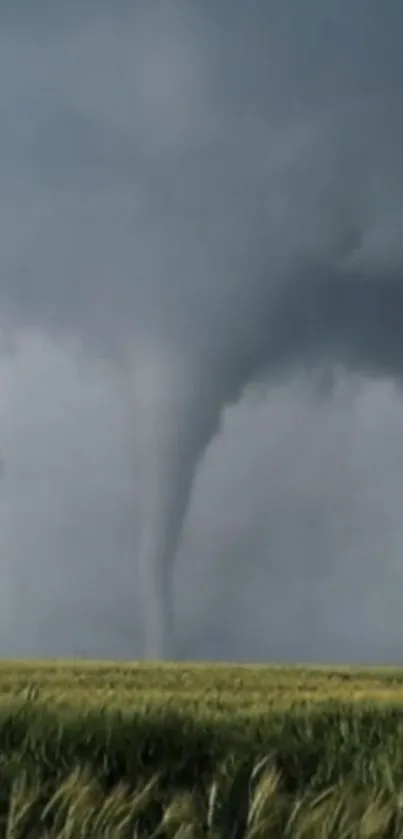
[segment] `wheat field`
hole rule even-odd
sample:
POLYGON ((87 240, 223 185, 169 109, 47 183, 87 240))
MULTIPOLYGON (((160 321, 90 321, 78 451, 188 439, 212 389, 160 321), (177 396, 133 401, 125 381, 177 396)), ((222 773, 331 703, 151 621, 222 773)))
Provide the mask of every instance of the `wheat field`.
POLYGON ((300 665, 292 667, 257 665, 197 664, 156 664, 124 662, 67 661, 15 662, 0 662, 0 703, 7 703, 18 694, 27 694, 55 704, 78 708, 107 708, 143 707, 143 703, 168 706, 194 713, 210 711, 227 713, 244 711, 262 713, 271 709, 289 709, 296 705, 335 702, 390 704, 395 705, 403 701, 403 669, 392 668, 317 667, 300 665))
POLYGON ((403 670, 391 669, 164 664, 62 661, 12 662, 0 663, 0 839, 225 839, 403 839, 403 670))

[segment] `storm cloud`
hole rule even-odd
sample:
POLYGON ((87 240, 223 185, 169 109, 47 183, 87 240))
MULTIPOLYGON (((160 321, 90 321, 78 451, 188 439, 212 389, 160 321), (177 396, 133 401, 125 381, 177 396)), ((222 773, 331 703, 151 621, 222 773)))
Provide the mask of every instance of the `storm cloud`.
POLYGON ((2 8, 0 176, 0 324, 16 343, 2 361, 3 405, 0 421, 6 466, 1 486, 4 592, 3 630, 9 652, 139 655, 146 625, 147 654, 252 658, 396 658, 400 639, 398 604, 400 525, 398 502, 403 476, 398 457, 402 412, 399 386, 403 355, 403 207, 402 14, 398 3, 324 2, 174 3, 71 4, 63 15, 43 2, 34 18, 29 4, 2 8), (171 582, 174 586, 177 640, 173 649, 168 636, 171 582), (374 624, 374 597, 380 620, 374 624))

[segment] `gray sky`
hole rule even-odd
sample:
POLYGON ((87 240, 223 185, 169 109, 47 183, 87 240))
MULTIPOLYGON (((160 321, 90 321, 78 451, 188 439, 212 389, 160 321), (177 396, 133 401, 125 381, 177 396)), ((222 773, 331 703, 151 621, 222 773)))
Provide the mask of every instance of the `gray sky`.
MULTIPOLYGON (((400 603, 403 584, 401 501, 403 491, 402 398, 391 377, 401 375, 403 346, 400 338, 403 223, 402 56, 403 14, 398 3, 317 0, 272 2, 70 3, 64 13, 44 1, 0 6, 0 178, 0 325, 18 340, 0 359, 0 446, 5 464, 0 483, 0 655, 136 656, 142 654, 142 599, 136 566, 140 519, 142 433, 130 376, 121 362, 127 348, 135 366, 145 346, 167 358, 183 355, 200 364, 199 392, 210 406, 232 401, 261 363, 269 366, 268 384, 250 389, 241 403, 225 410, 222 427, 201 460, 174 573, 180 654, 189 657, 400 661, 403 624, 400 603), (330 359, 366 375, 342 376, 327 399, 294 370, 330 359), (375 283, 355 298, 334 296, 333 274, 338 269, 375 283), (316 322, 311 290, 320 290, 316 322), (280 360, 280 375, 271 376, 271 359, 280 360), (297 307, 301 287, 308 315, 297 307)), ((202 426, 199 449, 209 436, 202 426)))

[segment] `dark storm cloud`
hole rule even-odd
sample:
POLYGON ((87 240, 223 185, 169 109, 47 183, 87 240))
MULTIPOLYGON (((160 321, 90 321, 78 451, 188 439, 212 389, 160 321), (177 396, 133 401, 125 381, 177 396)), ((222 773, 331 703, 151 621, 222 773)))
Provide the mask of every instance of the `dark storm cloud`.
MULTIPOLYGON (((398 2, 283 2, 152 3, 48 4, 2 6, 0 175, 3 185, 0 207, 0 313, 3 326, 24 332, 32 328, 55 338, 79 339, 92 354, 124 358, 134 393, 134 438, 142 454, 143 532, 140 563, 150 606, 148 634, 151 652, 162 651, 165 625, 164 603, 196 468, 218 428, 224 407, 240 398, 247 384, 262 378, 283 382, 293 371, 340 366, 359 374, 400 378, 403 354, 403 166, 402 55, 403 13, 398 2)), ((286 502, 282 517, 288 523, 286 502)))

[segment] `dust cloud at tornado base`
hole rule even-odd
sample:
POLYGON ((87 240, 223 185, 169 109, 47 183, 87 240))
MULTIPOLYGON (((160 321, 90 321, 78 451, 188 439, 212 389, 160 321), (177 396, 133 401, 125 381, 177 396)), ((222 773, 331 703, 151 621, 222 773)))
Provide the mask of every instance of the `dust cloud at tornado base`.
POLYGON ((403 20, 396 3, 362 12, 360 4, 310 4, 302 16, 295 2, 250 5, 247 17, 241 4, 178 4, 107 8, 72 7, 70 20, 50 19, 43 31, 25 15, 5 17, 10 35, 3 58, 8 82, 1 93, 6 128, 0 146, 4 170, 0 288, 4 326, 20 338, 19 354, 3 359, 6 479, 2 481, 4 575, 11 587, 3 615, 4 635, 24 645, 100 654, 141 655, 145 620, 146 654, 220 657, 374 658, 398 655, 399 524, 399 434, 402 415, 397 388, 402 362, 403 143, 400 42, 403 20), (122 449, 127 426, 124 403, 131 402, 133 474, 122 449), (168 637, 171 580, 177 621, 175 647, 168 637), (330 380, 336 368, 335 386, 319 395, 311 383, 330 380), (24 620, 14 622, 19 603, 24 620), (77 361, 77 339, 84 357, 77 361))

